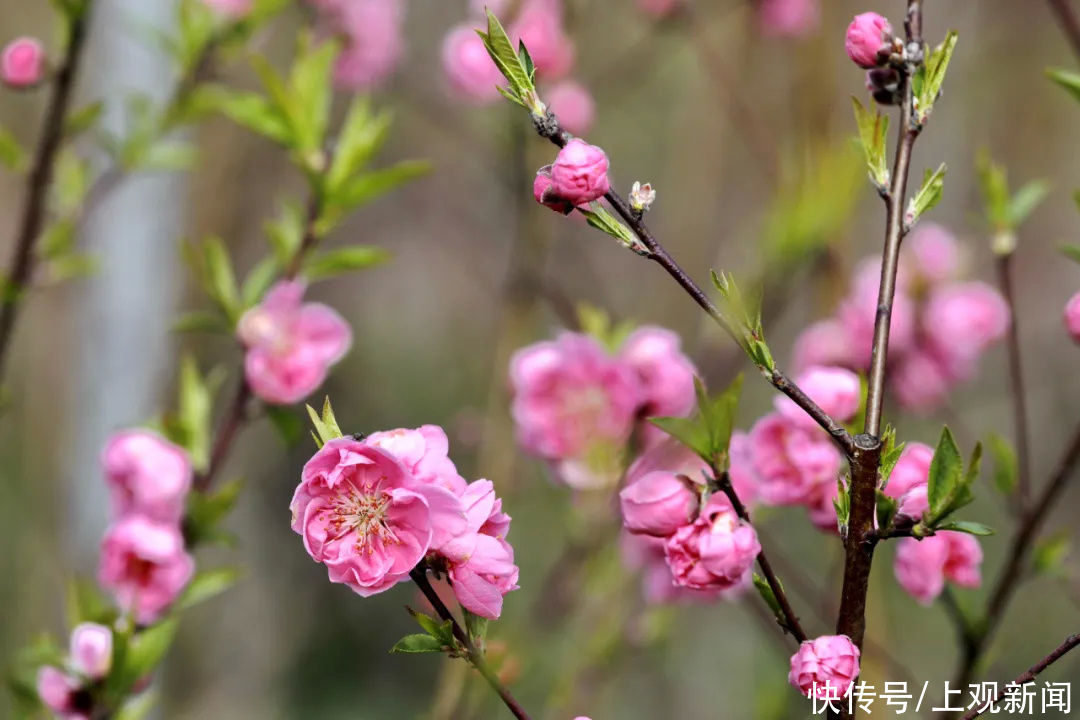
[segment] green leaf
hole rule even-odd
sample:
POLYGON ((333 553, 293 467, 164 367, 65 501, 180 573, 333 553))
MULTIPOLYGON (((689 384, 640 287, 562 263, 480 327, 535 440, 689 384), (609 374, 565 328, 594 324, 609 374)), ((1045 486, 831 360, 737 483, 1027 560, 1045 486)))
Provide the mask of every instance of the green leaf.
POLYGON ((510 98, 535 112, 539 109, 534 102, 536 95, 530 72, 522 60, 522 56, 528 57, 527 49, 521 56, 515 52, 512 44, 506 32, 496 16, 488 9, 487 14, 487 32, 476 31, 496 66, 509 83, 510 98))
POLYGON ((987 220, 990 227, 996 230, 1005 230, 1012 229, 1009 220, 1009 193, 1005 169, 1001 166, 993 162, 989 155, 984 151, 980 151, 977 156, 976 167, 987 220))
POLYGON ((440 646, 450 646, 454 643, 454 639, 452 627, 452 621, 448 620, 443 622, 440 622, 434 618, 424 613, 413 610, 409 607, 409 612, 423 629, 431 636, 440 642, 440 646))
POLYGON ((129 687, 155 669, 171 646, 179 621, 177 617, 169 617, 153 625, 135 632, 131 638, 124 656, 120 675, 127 680, 129 687))
POLYGON ((205 272, 206 288, 211 297, 215 299, 232 323, 238 321, 242 308, 240 296, 231 261, 223 241, 218 237, 212 236, 203 243, 203 265, 205 272))
POLYGON ((1061 532, 1040 540, 1032 550, 1032 568, 1038 573, 1052 575, 1065 575, 1064 563, 1071 551, 1071 542, 1067 532, 1061 532))
POLYGON ((843 479, 837 478, 838 494, 833 503, 837 518, 837 524, 842 536, 846 536, 846 532, 850 521, 850 494, 847 486, 843 479))
POLYGON ((648 255, 648 251, 642 243, 630 229, 598 203, 594 203, 591 208, 577 207, 578 212, 585 216, 589 225, 620 241, 623 245, 639 254, 648 255))
POLYGON ((922 75, 922 81, 918 91, 915 110, 917 122, 922 125, 932 112, 933 106, 939 94, 958 38, 956 30, 950 30, 942 44, 930 52, 925 62, 925 71, 922 75))
POLYGON ((339 427, 332 409, 328 395, 324 400, 323 410, 321 416, 309 405, 306 405, 310 419, 315 427, 318 435, 319 446, 333 439, 343 437, 343 434, 339 427))
POLYGON ((293 145, 293 131, 288 122, 276 108, 265 98, 255 93, 247 92, 224 92, 215 101, 217 108, 228 118, 254 132, 287 147, 293 145))
POLYGON ((1012 198, 1009 202, 1007 214, 1012 227, 1017 227, 1024 221, 1037 206, 1043 202, 1050 190, 1050 186, 1046 181, 1034 180, 1024 185, 1012 198))
POLYGON ((338 138, 332 164, 326 176, 327 192, 332 195, 339 191, 345 183, 367 165, 384 143, 390 129, 391 115, 385 111, 376 115, 372 113, 367 96, 359 95, 353 99, 338 138))
POLYGON ((297 443, 303 435, 304 423, 292 408, 272 405, 266 405, 265 411, 272 424, 286 446, 291 447, 297 443))
POLYGON ((950 522, 940 525, 935 529, 941 531, 956 531, 978 536, 988 536, 994 533, 993 529, 986 525, 981 523, 969 521, 950 521, 950 522))
POLYGON ((74 578, 68 583, 67 602, 67 618, 69 627, 73 627, 82 622, 93 622, 101 624, 110 624, 115 620, 117 613, 113 605, 103 594, 95 583, 85 578, 74 578))
POLYGON ((176 420, 181 435, 177 440, 188 452, 196 470, 205 470, 209 461, 211 438, 211 428, 214 399, 223 377, 220 373, 212 373, 205 378, 201 374, 193 356, 187 354, 181 359, 178 386, 178 402, 176 420))
POLYGON ((734 380, 729 387, 711 399, 699 379, 695 379, 695 388, 697 399, 697 412, 693 418, 677 417, 650 418, 650 421, 699 455, 708 464, 726 468, 728 449, 733 428, 743 380, 741 373, 734 380))
POLYGON ((478 645, 482 645, 487 633, 489 624, 488 618, 477 615, 463 608, 463 613, 466 627, 466 631, 471 639, 478 645))
POLYGON ((681 417, 650 417, 649 421, 690 449, 696 454, 704 458, 709 458, 711 451, 711 445, 707 428, 696 419, 681 417))
POLYGON ((290 90, 289 107, 293 110, 296 147, 302 154, 320 150, 324 142, 332 98, 331 71, 340 46, 335 42, 326 42, 309 49, 307 41, 301 43, 301 49, 291 70, 289 81, 290 90))
POLYGON ((231 334, 232 329, 227 320, 217 313, 193 311, 182 314, 173 321, 172 330, 178 332, 199 332, 231 334))
POLYGON ((872 113, 868 110, 853 95, 852 99, 860 140, 870 177, 877 187, 884 188, 889 184, 889 171, 887 167, 887 133, 889 122, 889 117, 876 110, 872 113))
POLYGON ((922 185, 913 198, 909 201, 904 220, 906 226, 913 226, 923 214, 938 204, 942 197, 944 185, 944 179, 947 168, 944 162, 934 172, 926 170, 922 185))
POLYGON ((427 634, 411 634, 403 637, 391 648, 390 653, 426 653, 441 652, 445 649, 439 640, 427 634))
POLYGON ((1064 245, 1059 248, 1063 255, 1075 262, 1080 263, 1080 246, 1072 245, 1064 245))
POLYGON ((1004 495, 1011 496, 1017 487, 1019 469, 1016 455, 1009 441, 999 434, 993 433, 986 439, 994 465, 993 482, 995 487, 1004 495))
POLYGON ((268 222, 266 226, 267 239, 273 251, 275 259, 280 267, 287 267, 301 245, 305 231, 306 220, 303 210, 297 205, 293 203, 285 203, 282 208, 281 217, 276 220, 268 222))
POLYGON ((120 708, 113 717, 113 720, 142 720, 147 717, 157 701, 157 694, 153 691, 144 691, 127 700, 120 708))
POLYGON ((198 158, 197 150, 190 145, 181 143, 165 141, 154 145, 147 151, 138 168, 148 172, 160 171, 169 172, 188 169, 194 165, 198 158))
POLYGON ((755 572, 752 577, 753 583, 759 594, 776 617, 781 619, 782 615, 782 610, 778 600, 772 588, 765 579, 755 572))
POLYGON ((323 211, 316 225, 317 233, 321 236, 328 234, 341 220, 347 213, 366 203, 430 172, 431 166, 427 161, 407 160, 388 167, 364 173, 349 180, 325 199, 323 211))
POLYGON ((358 245, 331 250, 310 256, 305 262, 302 274, 312 280, 323 279, 345 273, 377 266, 387 261, 390 257, 390 253, 382 248, 358 245))
POLYGON ((951 431, 946 425, 943 429, 930 466, 927 489, 930 512, 936 517, 940 517, 942 512, 955 494, 963 478, 963 461, 951 431))
POLYGON ((98 100, 87 105, 69 114, 65 120, 64 127, 64 134, 69 138, 75 137, 94 126, 101 116, 104 106, 104 101, 98 100))
POLYGON ((883 530, 889 529, 896 514, 898 507, 898 500, 888 495, 879 488, 876 492, 876 512, 878 527, 883 530))
POLYGON ((895 432, 894 430, 886 443, 882 453, 880 469, 880 489, 886 489, 891 474, 903 453, 907 443, 895 444, 895 432))
POLYGON ((18 141, 12 133, 4 127, 0 126, 0 164, 10 170, 16 170, 22 167, 24 160, 24 153, 18 141))
POLYGON ((224 592, 236 582, 240 576, 240 571, 236 568, 216 568, 198 572, 185 589, 177 601, 177 608, 182 609, 187 609, 224 592))
POLYGON ((258 304, 274 282, 278 275, 279 267, 276 257, 271 256, 262 259, 250 270, 243 283, 241 290, 241 299, 244 307, 247 308, 258 304))
POLYGON ((235 505, 242 488, 242 481, 233 480, 220 486, 215 492, 209 493, 192 492, 189 496, 184 524, 184 535, 190 544, 227 540, 228 536, 222 531, 221 524, 235 505))
POLYGON ((1045 71, 1048 77, 1071 94, 1075 99, 1080 100, 1080 74, 1067 70, 1056 68, 1049 68, 1045 71))

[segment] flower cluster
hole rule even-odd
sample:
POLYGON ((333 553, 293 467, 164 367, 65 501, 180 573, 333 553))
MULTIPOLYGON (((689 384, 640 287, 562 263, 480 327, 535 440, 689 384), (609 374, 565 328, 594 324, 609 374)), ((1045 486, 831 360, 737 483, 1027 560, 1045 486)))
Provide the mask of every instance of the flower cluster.
POLYGON ((33 87, 40 82, 45 72, 46 58, 45 52, 41 44, 37 39, 29 37, 21 37, 12 41, 5 47, 0 55, 0 81, 9 87, 19 89, 33 87))
POLYGON ((847 695, 860 672, 860 650, 847 635, 820 636, 803 642, 790 660, 789 682, 805 696, 820 699, 842 697, 847 695))
MULTIPOLYGON (((1010 321, 1008 306, 998 291, 983 282, 961 280, 961 253, 955 237, 942 227, 926 223, 906 238, 900 260, 891 319, 888 378, 891 390, 904 408, 925 413, 938 408, 952 388, 975 375, 980 355, 1004 337, 1010 321)), ((869 259, 860 264, 851 289, 833 317, 807 327, 796 341, 795 358, 796 366, 837 365, 855 369, 869 368, 881 261, 869 259)))
POLYGON ((89 688, 106 677, 111 669, 113 657, 113 635, 111 629, 103 625, 88 622, 76 626, 71 634, 68 654, 64 669, 49 665, 40 667, 37 677, 37 690, 42 703, 57 715, 65 720, 88 720, 93 710, 93 703, 89 688))
MULTIPOLYGON (((581 83, 566 77, 573 67, 575 59, 575 48, 565 29, 562 0, 524 0, 507 31, 515 47, 520 41, 527 47, 536 69, 536 75, 549 108, 558 115, 562 127, 575 134, 583 134, 591 127, 595 114, 595 105, 591 95, 581 83)), ((490 57, 475 30, 486 28, 486 21, 480 19, 486 3, 473 1, 470 5, 476 17, 451 28, 443 39, 441 59, 443 70, 450 87, 458 98, 471 103, 487 103, 499 98, 497 87, 503 82, 503 77, 490 57)), ((509 8, 507 2, 486 2, 487 8, 500 15, 509 8)))
POLYGON ((292 404, 304 399, 323 383, 330 367, 341 359, 351 346, 351 330, 345 321, 330 307, 317 303, 301 303, 306 286, 300 281, 281 281, 270 289, 260 304, 248 310, 239 321, 237 333, 247 350, 244 363, 246 380, 255 395, 269 404, 292 404))
POLYGON ((488 618, 500 617, 504 595, 517 588, 518 570, 511 545, 506 541, 510 520, 488 479, 466 483, 448 456, 446 432, 434 425, 413 429, 398 429, 374 434, 362 440, 350 436, 329 440, 305 465, 291 504, 293 530, 302 536, 305 549, 314 560, 326 565, 330 581, 345 584, 362 597, 379 593, 406 579, 421 561, 448 576, 459 603, 470 612, 488 618))
POLYGON ((184 450, 149 431, 131 430, 118 433, 110 438, 102 454, 102 465, 111 494, 114 518, 102 541, 99 574, 100 583, 113 592, 121 609, 132 613, 137 623, 147 625, 159 618, 177 598, 194 573, 194 562, 186 550, 180 524, 192 479, 192 464, 184 450))
POLYGON ((519 442, 525 450, 549 462, 562 482, 578 489, 612 486, 622 473, 625 448, 638 428, 641 442, 647 445, 663 437, 659 430, 642 422, 646 416, 680 416, 689 414, 694 404, 694 365, 681 351, 678 336, 658 327, 641 327, 629 335, 615 354, 608 353, 595 339, 585 334, 565 332, 552 341, 541 342, 519 350, 510 361, 510 378, 513 394, 512 412, 519 442))

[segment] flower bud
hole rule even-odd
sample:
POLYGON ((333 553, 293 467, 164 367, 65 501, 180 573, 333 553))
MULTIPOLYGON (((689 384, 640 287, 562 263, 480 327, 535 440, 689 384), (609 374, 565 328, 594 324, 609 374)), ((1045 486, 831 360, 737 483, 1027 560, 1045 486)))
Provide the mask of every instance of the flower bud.
POLYGON ((45 55, 43 47, 37 39, 28 37, 20 37, 8 44, 4 49, 0 58, 0 80, 11 88, 25 88, 33 86, 40 82, 44 73, 45 63, 45 55))
POLYGON ((854 680, 859 674, 860 649, 845 634, 819 637, 802 642, 798 650, 791 658, 790 663, 789 682, 807 697, 813 696, 820 699, 847 695, 854 680))
POLYGON ((891 67, 884 67, 880 68, 873 68, 867 71, 866 80, 866 89, 870 91, 875 102, 881 105, 897 105, 900 101, 899 85, 900 79, 899 73, 891 67))
POLYGON ((541 204, 565 215, 570 214, 574 209, 574 204, 556 194, 553 189, 553 184, 550 173, 550 166, 546 166, 538 171, 534 180, 533 190, 536 201, 541 204))
POLYGON ((565 199, 575 206, 586 204, 598 199, 608 192, 610 185, 607 173, 609 165, 607 156, 601 148, 591 145, 580 139, 571 139, 559 152, 550 170, 553 191, 559 196, 565 199))
POLYGON ((892 29, 887 19, 877 13, 867 12, 855 16, 847 30, 845 41, 845 48, 850 59, 862 68, 870 68, 882 65, 887 53, 880 52, 884 46, 891 44, 892 36, 892 29))
POLYGON ((74 680, 59 669, 52 666, 42 666, 39 670, 37 675, 36 686, 39 698, 44 705, 56 713, 71 713, 74 709, 74 693, 78 688, 74 680))
POLYGON ((628 198, 632 209, 638 212, 647 212, 650 208, 656 197, 656 192, 649 183, 642 184, 635 180, 628 198))
POLYGON ((676 585, 702 590, 707 589, 723 590, 735 587, 746 581, 754 561, 761 548, 755 531, 751 525, 738 517, 726 497, 714 494, 694 523, 679 528, 665 543, 665 555, 676 585))
POLYGON ((619 495, 625 527, 632 532, 665 537, 692 521, 697 501, 697 494, 691 490, 690 484, 685 477, 669 472, 655 471, 647 473, 625 487, 619 495))
POLYGON ((1080 343, 1080 291, 1071 297, 1065 306, 1064 311, 1064 321, 1067 331, 1074 341, 1080 343))
POLYGON ((81 673, 89 678, 96 680, 103 678, 109 673, 112 661, 113 640, 112 631, 107 627, 99 624, 87 622, 76 626, 72 633, 70 641, 70 653, 72 665, 81 673))

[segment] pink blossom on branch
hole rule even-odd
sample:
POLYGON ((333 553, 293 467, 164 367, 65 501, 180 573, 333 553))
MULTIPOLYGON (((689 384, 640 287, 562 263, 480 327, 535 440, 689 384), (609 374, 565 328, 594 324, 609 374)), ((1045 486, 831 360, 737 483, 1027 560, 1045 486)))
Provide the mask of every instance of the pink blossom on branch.
POLYGON ((103 625, 87 622, 74 627, 70 641, 70 656, 72 667, 90 680, 98 680, 107 676, 112 665, 113 637, 111 629, 103 625))
POLYGON ((816 505, 822 494, 834 486, 841 467, 842 458, 829 437, 817 428, 810 429, 794 424, 780 413, 770 413, 756 422, 749 434, 749 450, 759 482, 759 493, 763 502, 774 505, 816 505))
POLYGON ((553 188, 553 182, 551 178, 551 165, 538 169, 534 180, 533 191, 535 200, 541 204, 565 215, 570 214, 574 209, 574 204, 556 194, 553 188))
POLYGON ((22 89, 33 86, 39 83, 44 75, 46 59, 45 53, 41 44, 37 39, 29 37, 21 37, 12 41, 4 48, 0 57, 0 80, 9 87, 22 89))
POLYGON ((647 416, 684 416, 690 413, 695 405, 695 392, 694 379, 697 371, 694 365, 682 351, 680 337, 670 330, 653 326, 644 326, 633 331, 626 339, 620 348, 618 358, 635 371, 640 381, 644 405, 640 412, 647 416))
POLYGON ((629 482, 619 494, 624 526, 631 532, 663 537, 671 535, 681 527, 692 522, 697 509, 699 496, 690 479, 683 475, 660 471, 652 471, 629 482))
POLYGON ((466 490, 467 484, 449 457, 449 442, 445 431, 441 427, 434 425, 425 425, 415 429, 397 429, 372 433, 364 440, 366 444, 385 450, 401 462, 418 482, 442 487, 459 496, 466 490))
POLYGON ((801 643, 799 649, 791 658, 788 681, 805 696, 821 699, 829 697, 844 697, 849 693, 853 682, 860 672, 860 650, 847 635, 819 636, 801 643))
POLYGON ((589 144, 578 138, 573 138, 559 152, 550 170, 552 192, 576 206, 586 204, 602 197, 611 188, 607 174, 609 165, 607 156, 601 148, 589 144))
POLYGON ((245 376, 255 395, 269 404, 292 404, 304 399, 322 384, 329 370, 348 350, 352 341, 350 328, 335 310, 321 303, 302 303, 305 286, 301 281, 282 281, 273 286, 260 304, 247 311, 240 319, 237 332, 247 349, 245 360, 245 376))
POLYGON ((177 522, 183 514, 185 499, 192 482, 192 466, 185 450, 152 432, 145 430, 130 430, 117 433, 110 437, 102 453, 102 467, 112 494, 114 513, 119 516, 138 512, 155 520, 177 522))
MULTIPOLYGON (((846 422, 852 420, 859 409, 861 388, 858 376, 846 368, 815 366, 804 371, 797 377, 796 382, 801 389, 830 416, 839 422, 846 422)), ((773 401, 777 411, 793 423, 809 430, 816 430, 817 422, 787 397, 778 397, 773 401)))
POLYGON ((680 528, 665 542, 665 554, 676 584, 700 590, 710 589, 721 590, 729 589, 744 583, 749 576, 753 563, 761 549, 754 528, 738 517, 727 498, 719 492, 711 497, 694 523, 680 528))
POLYGON ((850 59, 862 68, 871 68, 881 64, 879 60, 879 50, 891 42, 892 30, 889 21, 878 13, 866 12, 855 16, 847 30, 845 38, 845 49, 850 59))
POLYGON ((334 76, 337 85, 348 90, 370 90, 382 84, 396 69, 404 53, 403 23, 405 7, 403 0, 313 0, 312 4, 320 10, 320 24, 330 32, 342 36, 345 45, 337 59, 334 76))
POLYGON ((982 559, 982 552, 977 539, 970 535, 952 531, 940 531, 934 535, 921 539, 903 537, 898 544, 894 567, 895 576, 901 587, 922 604, 929 605, 939 596, 947 580, 961 587, 974 588, 981 584, 980 568, 982 559))
POLYGON ((101 548, 99 579, 102 585, 113 592, 119 605, 126 611, 131 611, 139 624, 147 624, 157 620, 177 598, 194 573, 194 561, 184 548, 184 543, 178 527, 172 523, 161 523, 139 515, 129 515, 114 523, 106 532, 101 548))
POLYGON ((38 697, 45 706, 63 720, 88 720, 91 708, 79 706, 84 699, 88 700, 89 696, 83 697, 78 682, 58 668, 51 666, 42 666, 38 671, 36 682, 38 697))

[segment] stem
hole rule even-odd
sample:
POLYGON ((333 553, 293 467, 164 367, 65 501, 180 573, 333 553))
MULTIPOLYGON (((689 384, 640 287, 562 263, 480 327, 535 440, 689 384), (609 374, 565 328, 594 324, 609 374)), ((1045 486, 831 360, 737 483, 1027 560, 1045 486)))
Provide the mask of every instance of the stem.
POLYGON ((236 393, 227 413, 218 427, 207 468, 195 478, 194 485, 195 489, 201 492, 207 491, 220 470, 237 435, 248 419, 247 405, 253 394, 246 380, 242 377, 236 393))
MULTIPOLYGON (((727 334, 738 342, 738 337, 735 330, 706 294, 682 268, 653 235, 640 214, 633 211, 625 199, 612 189, 603 196, 646 248, 645 256, 659 264, 685 291, 727 334)), ((774 387, 791 399, 823 428, 844 452, 849 455, 855 447, 850 433, 823 410, 778 368, 760 367, 761 372, 774 387)), ((560 128, 554 116, 550 114, 535 123, 538 133, 559 147, 565 147, 571 136, 560 128)))
POLYGON ((1055 14, 1061 27, 1075 54, 1080 58, 1080 22, 1069 0, 1048 0, 1051 9, 1055 14))
POLYGON ((2 380, 22 293, 32 278, 35 262, 35 245, 43 230, 48 194, 52 184, 56 156, 62 144, 64 133, 64 126, 81 60, 93 1, 87 0, 85 6, 77 12, 71 22, 69 43, 54 83, 32 169, 27 178, 26 192, 19 227, 0 302, 0 380, 2 380))
MULTIPOLYGON (((849 486, 850 513, 845 542, 845 565, 840 608, 837 621, 837 633, 847 635, 861 649, 865 633, 865 612, 873 555, 877 540, 874 525, 879 468, 882 448, 880 434, 890 327, 901 241, 905 230, 903 218, 912 148, 920 129, 913 119, 914 98, 911 80, 920 58, 908 59, 900 71, 901 93, 901 117, 890 187, 886 196, 886 229, 866 402, 866 415, 863 434, 856 436, 854 453, 850 454, 851 480, 849 486)), ((922 0, 908 0, 905 28, 908 52, 922 45, 922 0)))
POLYGON ((1026 514, 1011 543, 1007 560, 990 595, 982 622, 978 624, 978 631, 973 637, 972 648, 962 656, 956 679, 964 683, 959 687, 966 687, 972 676, 975 666, 992 635, 1000 624, 1009 601, 1020 583, 1028 553, 1046 516, 1062 491, 1080 459, 1080 429, 1074 436, 1049 483, 1044 490, 1038 501, 1026 514))
MULTIPOLYGON (((1028 670, 1015 678, 1010 684, 1014 684, 1018 686, 1033 682, 1036 677, 1078 645, 1080 645, 1080 634, 1074 634, 1067 637, 1062 644, 1028 670)), ((972 720, 982 714, 985 710, 973 709, 962 716, 961 720, 972 720)), ((1000 702, 1005 694, 1004 688, 995 698, 993 704, 1000 702)))
POLYGON ((1009 325, 1007 341, 1010 381, 1013 406, 1015 440, 1019 471, 1018 476, 1017 495, 1021 514, 1026 507, 1029 499, 1031 470, 1028 415, 1022 365, 1022 360, 1015 295, 1012 274, 1012 254, 1001 256, 996 263, 1000 287, 1009 309, 1011 320, 1009 325))
MULTIPOLYGON (((807 640, 807 636, 800 624, 798 617, 792 608, 781 583, 775 573, 765 553, 763 547, 756 559, 763 576, 773 593, 776 599, 783 617, 782 625, 786 632, 790 632, 797 642, 801 643, 807 640)), ((729 475, 726 471, 721 472, 717 465, 713 464, 711 468, 713 472, 713 484, 727 496, 738 516, 749 524, 753 524, 745 506, 741 501, 730 481, 729 475)))
POLYGON ((492 689, 496 692, 513 715, 520 720, 530 720, 529 716, 497 676, 487 664, 483 654, 478 649, 431 585, 427 577, 427 566, 422 562, 410 572, 410 577, 419 588, 442 620, 451 622, 453 634, 465 649, 469 661, 485 679, 492 689))

